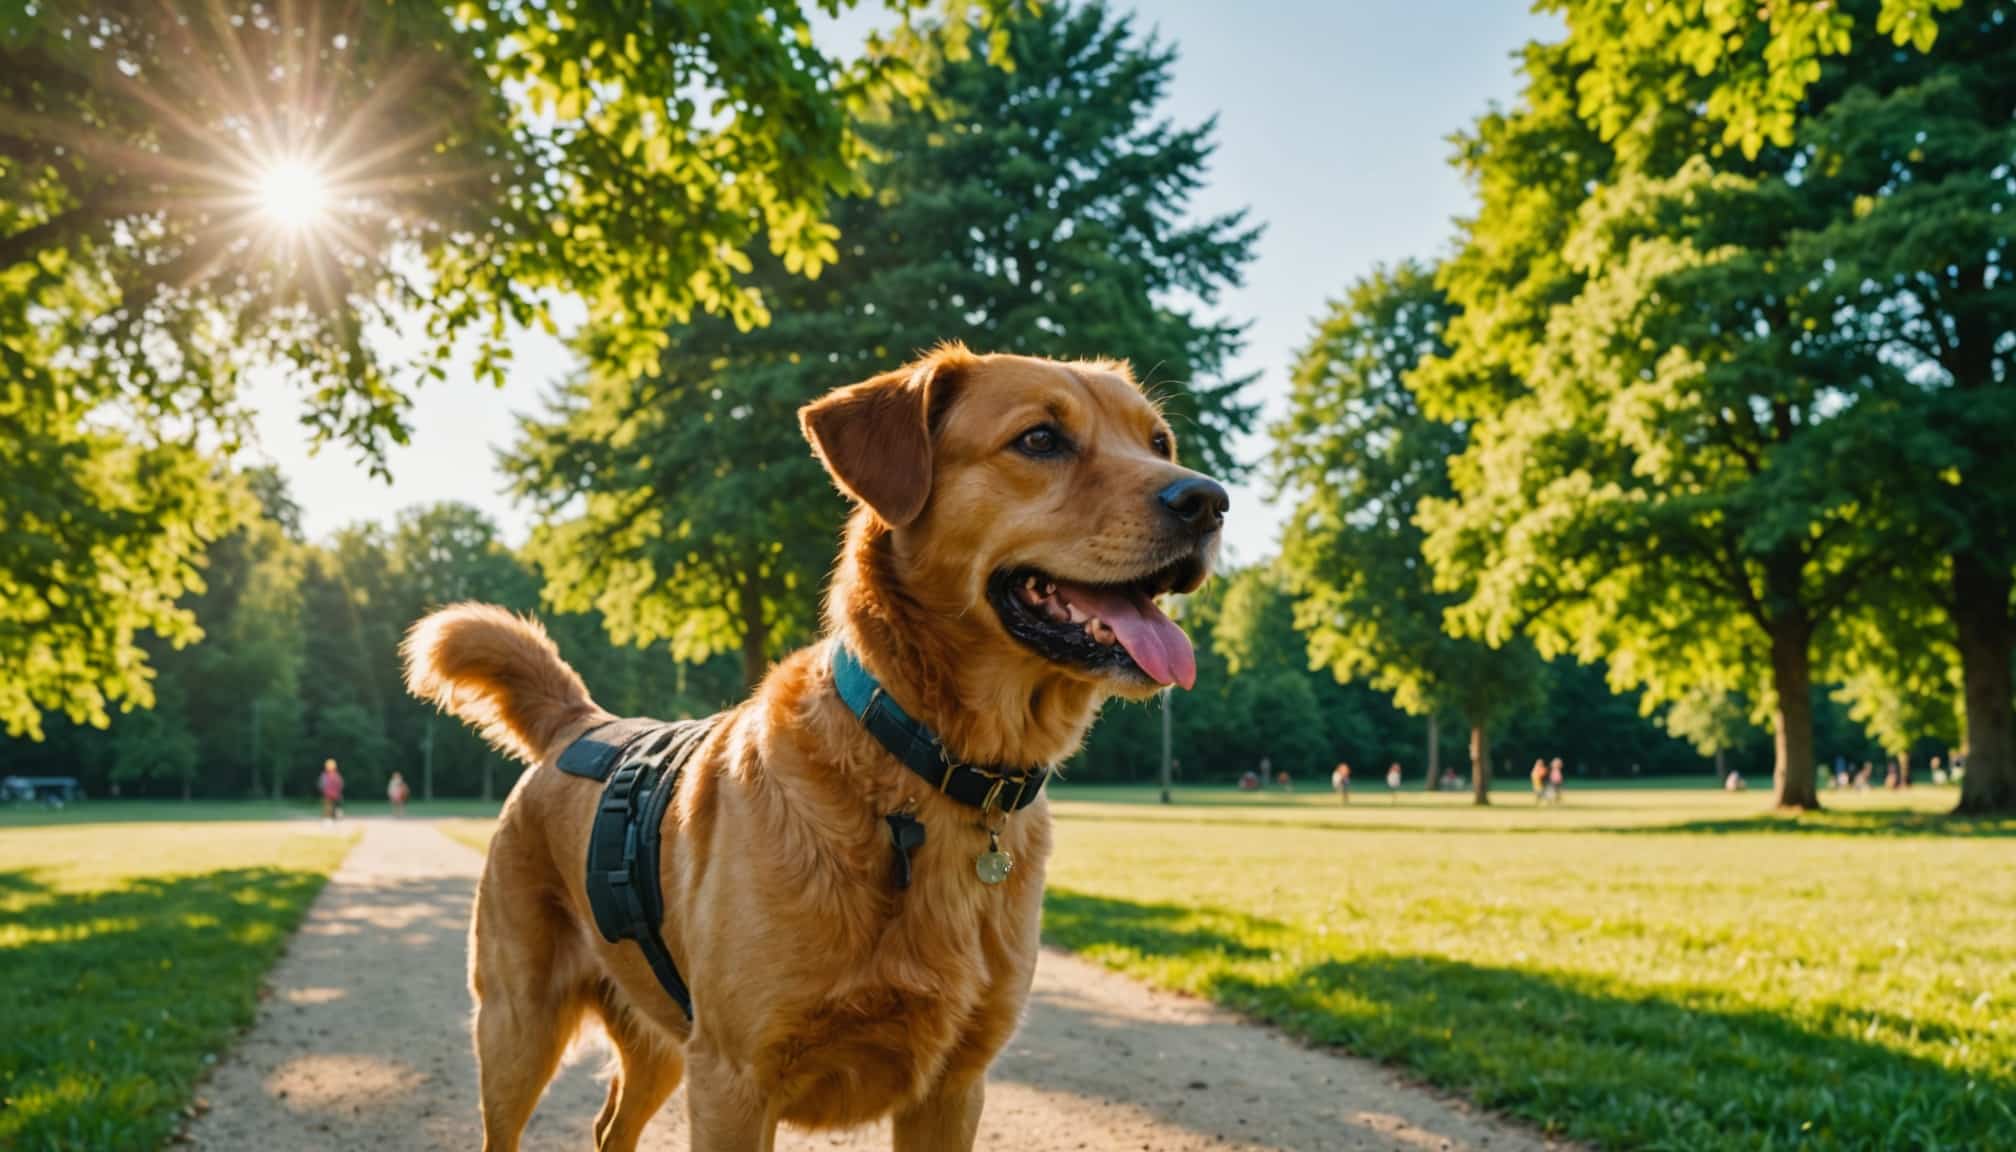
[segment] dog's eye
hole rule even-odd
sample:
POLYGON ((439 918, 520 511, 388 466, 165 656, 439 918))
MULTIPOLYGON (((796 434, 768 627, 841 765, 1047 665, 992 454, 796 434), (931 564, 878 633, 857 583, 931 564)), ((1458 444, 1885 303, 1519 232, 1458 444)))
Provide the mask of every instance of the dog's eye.
POLYGON ((1151 449, 1162 457, 1173 459, 1173 448, 1169 434, 1162 432, 1156 432, 1151 438, 1151 449))
POLYGON ((1016 440, 1015 446, 1017 450, 1028 456, 1041 458, 1053 456, 1062 451, 1064 444, 1063 437, 1055 427, 1047 424, 1037 426, 1026 431, 1016 440))

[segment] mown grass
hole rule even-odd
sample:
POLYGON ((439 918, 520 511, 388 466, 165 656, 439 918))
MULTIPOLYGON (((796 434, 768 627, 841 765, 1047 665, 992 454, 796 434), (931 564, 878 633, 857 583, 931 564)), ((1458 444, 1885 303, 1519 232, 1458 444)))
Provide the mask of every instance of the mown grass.
MULTIPOLYGON (((319 821, 319 801, 303 798, 276 802, 268 800, 198 800, 190 802, 150 799, 92 799, 58 809, 31 804, 0 804, 0 828, 106 824, 110 823, 319 821)), ((406 819, 494 817, 502 802, 471 799, 444 799, 431 802, 414 801, 408 804, 406 819)), ((345 804, 345 818, 389 817, 390 805, 382 799, 345 804)))
POLYGON ((487 854, 489 843, 496 826, 495 819, 455 818, 438 821, 436 826, 448 837, 466 845, 480 854, 487 854))
POLYGON ((1952 804, 1951 789, 1828 797, 1840 810, 1793 819, 1760 813, 1761 795, 1573 790, 1561 810, 1504 803, 1485 813, 1420 795, 1389 805, 1382 791, 1342 811, 1334 798, 1277 797, 1163 809, 1145 792, 1099 794, 1066 786, 1057 793, 1059 844, 1051 865, 1045 932, 1055 942, 1160 985, 1211 998, 1309 1039, 1373 1057, 1561 1135, 1615 1148, 2016 1148, 2016 821, 1954 822, 1933 813, 1952 804))
MULTIPOLYGON (((1311 1041, 1371 1057, 1556 1134, 1604 1147, 1659 1149, 2016 1149, 2016 821, 1953 821, 1953 789, 1827 794, 1828 811, 1792 816, 1767 812, 1768 795, 1688 789, 1571 787, 1565 805, 1541 809, 1510 788, 1482 811, 1462 796, 1359 790, 1348 809, 1330 795, 1184 787, 1166 808, 1151 789, 1062 783, 1052 795, 1060 843, 1051 861, 1044 931, 1050 941, 1162 986, 1213 999, 1311 1041)), ((491 821, 444 820, 446 833, 481 852, 491 821)))
MULTIPOLYGON (((328 833, 309 823, 70 823, 8 828, 0 837, 0 1148, 32 1151, 157 1149, 170 1137, 204 1067, 254 1016, 259 981, 354 838, 348 832, 328 833)), ((154 805, 156 821, 178 806, 154 805)))

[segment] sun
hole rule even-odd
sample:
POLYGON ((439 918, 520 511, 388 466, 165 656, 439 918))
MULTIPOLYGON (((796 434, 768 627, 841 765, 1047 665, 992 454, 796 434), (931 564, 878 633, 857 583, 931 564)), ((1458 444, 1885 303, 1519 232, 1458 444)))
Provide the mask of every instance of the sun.
POLYGON ((258 209, 270 222, 284 230, 297 232, 311 230, 328 218, 332 199, 328 178, 324 172, 308 162, 294 158, 281 158, 266 164, 256 176, 256 194, 258 209))

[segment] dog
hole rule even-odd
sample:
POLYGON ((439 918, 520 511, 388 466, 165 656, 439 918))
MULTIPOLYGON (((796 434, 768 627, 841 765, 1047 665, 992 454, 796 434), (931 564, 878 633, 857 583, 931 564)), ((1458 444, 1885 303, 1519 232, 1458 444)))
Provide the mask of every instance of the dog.
POLYGON ((651 926, 690 991, 690 1016, 635 943, 599 934, 583 868, 603 785, 556 767, 578 740, 615 729, 537 623, 482 604, 449 606, 416 623, 404 645, 409 690, 478 727, 498 748, 529 765, 503 807, 476 897, 469 952, 485 1150, 510 1152, 578 1028, 599 1023, 613 1040, 617 1062, 595 1130, 598 1149, 627 1149, 684 1078, 693 1148, 710 1152, 770 1150, 777 1125, 842 1128, 893 1116, 894 1148, 908 1152, 972 1149, 990 1065, 1020 1022, 1037 963, 1044 869, 1053 838, 1042 773, 1074 753, 1108 697, 1142 698, 1195 677, 1193 647, 1154 599, 1197 589, 1214 566, 1228 496, 1218 483, 1178 463, 1175 433, 1123 364, 976 354, 949 344, 902 368, 824 395, 799 412, 811 449, 852 504, 818 642, 775 665, 749 699, 714 719, 673 784, 656 828, 662 917, 651 926), (936 740, 927 765, 885 730, 893 711, 936 740))

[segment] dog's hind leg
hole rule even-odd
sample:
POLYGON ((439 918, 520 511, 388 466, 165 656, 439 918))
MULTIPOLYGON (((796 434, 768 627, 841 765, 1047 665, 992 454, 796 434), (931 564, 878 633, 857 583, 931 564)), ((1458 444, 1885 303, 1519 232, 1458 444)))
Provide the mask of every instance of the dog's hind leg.
POLYGON ((580 1017, 582 1007, 566 997, 537 998, 523 994, 492 994, 478 1005, 475 1028, 485 1152, 515 1152, 524 1127, 557 1068, 580 1017))
POLYGON ((480 888, 472 931, 471 985, 477 1002, 474 1028, 485 1152, 516 1152, 523 1129, 580 1023, 587 1004, 579 992, 553 982, 551 954, 557 935, 549 911, 527 901, 525 894, 495 885, 488 875, 480 888))
POLYGON ((620 1072, 611 1080, 609 1094, 595 1126, 597 1152, 633 1152, 645 1126, 677 1088, 683 1074, 683 1056, 675 1047, 648 1034, 649 1025, 637 1020, 611 1001, 606 990, 597 1008, 620 1058, 620 1072))

